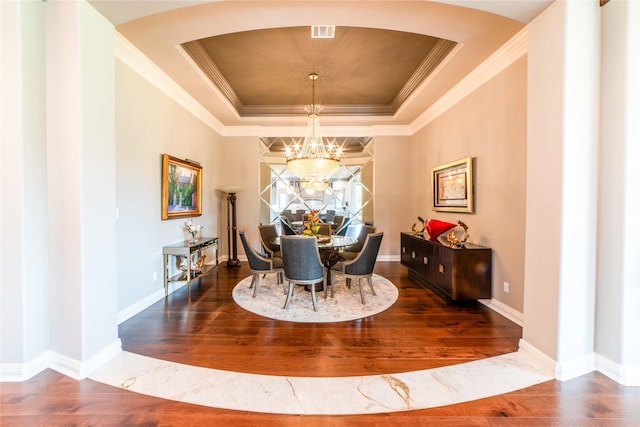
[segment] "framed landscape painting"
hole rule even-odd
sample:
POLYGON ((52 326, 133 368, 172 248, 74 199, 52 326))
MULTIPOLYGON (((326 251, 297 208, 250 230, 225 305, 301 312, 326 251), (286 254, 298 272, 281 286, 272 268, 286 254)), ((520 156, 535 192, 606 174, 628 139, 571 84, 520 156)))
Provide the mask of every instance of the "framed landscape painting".
POLYGON ((191 161, 178 159, 167 154, 162 154, 162 210, 161 215, 163 220, 179 217, 185 217, 200 216, 202 213, 202 168, 198 163, 191 161))
POLYGON ((474 208, 473 191, 473 181, 472 158, 468 157, 462 159, 432 168, 433 211, 455 212, 463 212, 472 213, 474 208))

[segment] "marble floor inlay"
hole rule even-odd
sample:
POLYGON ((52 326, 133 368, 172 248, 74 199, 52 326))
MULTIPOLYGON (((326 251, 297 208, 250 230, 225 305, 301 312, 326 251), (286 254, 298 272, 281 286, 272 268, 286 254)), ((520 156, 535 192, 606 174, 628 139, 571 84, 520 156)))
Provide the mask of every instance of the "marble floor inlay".
POLYGON ((392 374, 346 377, 297 377, 260 375, 226 371, 180 364, 122 351, 109 362, 91 375, 91 379, 105 384, 156 397, 218 408, 257 412, 287 414, 349 415, 391 412, 422 409, 464 402, 501 394, 524 388, 553 379, 553 375, 528 358, 522 351, 471 362, 432 369, 392 374))

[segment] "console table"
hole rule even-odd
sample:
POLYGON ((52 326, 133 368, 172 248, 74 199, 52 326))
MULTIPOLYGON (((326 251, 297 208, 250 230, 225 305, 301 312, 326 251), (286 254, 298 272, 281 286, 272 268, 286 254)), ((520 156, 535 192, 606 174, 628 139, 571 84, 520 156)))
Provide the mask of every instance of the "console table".
POLYGON ((409 277, 425 285, 446 300, 467 300, 491 298, 492 292, 492 250, 488 248, 468 243, 465 248, 452 248, 444 245, 437 241, 429 240, 421 236, 408 233, 401 233, 401 264, 409 268, 409 277))
POLYGON ((168 294, 168 286, 169 282, 186 281, 188 288, 188 296, 190 299, 190 284, 192 280, 205 273, 205 266, 203 265, 200 270, 193 270, 191 264, 192 254, 196 254, 198 260, 201 256, 201 251, 211 247, 215 250, 216 266, 218 265, 218 237, 204 237, 199 238, 194 241, 186 241, 170 245, 163 247, 164 269, 164 280, 165 298, 168 294), (179 268, 183 257, 186 264, 186 271, 180 273, 170 278, 169 275, 169 256, 174 256, 176 259, 176 264, 179 268))

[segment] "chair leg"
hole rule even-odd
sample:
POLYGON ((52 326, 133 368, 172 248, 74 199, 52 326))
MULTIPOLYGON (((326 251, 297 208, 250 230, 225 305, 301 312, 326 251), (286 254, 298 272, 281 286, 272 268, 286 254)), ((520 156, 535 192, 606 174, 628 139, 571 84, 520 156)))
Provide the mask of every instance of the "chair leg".
MULTIPOLYGON (((331 270, 325 270, 325 274, 323 276, 323 284, 324 298, 327 299, 327 275, 331 275, 331 270)), ((333 281, 330 281, 331 285, 330 284, 332 296, 333 299, 333 281)))
POLYGON ((361 281, 363 279, 359 277, 358 280, 358 285, 360 289, 361 301, 364 306, 365 303, 365 298, 361 281))
POLYGON ((291 299, 293 295, 293 291, 294 283, 291 281, 289 281, 289 287, 287 296, 283 309, 287 309, 291 299))
MULTIPOLYGON (((317 311, 316 295, 315 290, 315 284, 311 284, 310 287, 311 288, 312 302, 314 310, 315 311, 317 311)), ((325 285, 325 292, 326 290, 326 283, 325 285)))
POLYGON ((375 296, 376 294, 375 290, 372 284, 372 279, 370 275, 368 278, 367 276, 368 283, 373 295, 375 296))
POLYGON ((286 296, 287 292, 287 287, 286 283, 284 279, 284 273, 282 272, 278 272, 277 275, 279 279, 283 286, 283 292, 286 296))
POLYGON ((255 279, 255 284, 252 297, 253 296, 255 298, 257 294, 258 289, 260 284, 260 275, 256 273, 256 274, 253 275, 252 283, 255 279))
POLYGON ((250 289, 254 287, 256 278, 256 274, 254 274, 253 273, 252 278, 249 288, 250 289))

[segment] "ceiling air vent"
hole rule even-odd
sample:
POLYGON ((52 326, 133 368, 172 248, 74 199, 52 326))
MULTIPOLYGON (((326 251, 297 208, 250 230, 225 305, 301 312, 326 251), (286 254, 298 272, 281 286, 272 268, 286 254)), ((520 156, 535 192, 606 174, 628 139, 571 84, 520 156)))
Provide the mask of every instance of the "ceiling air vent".
POLYGON ((335 30, 335 25, 313 25, 311 28, 311 38, 334 38, 335 30))

